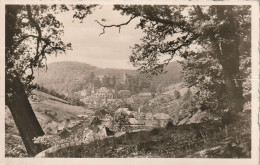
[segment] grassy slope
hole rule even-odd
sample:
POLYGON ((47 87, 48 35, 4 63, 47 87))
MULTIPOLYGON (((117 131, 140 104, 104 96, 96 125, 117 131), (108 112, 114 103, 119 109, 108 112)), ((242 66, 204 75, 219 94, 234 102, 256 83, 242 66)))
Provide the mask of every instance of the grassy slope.
POLYGON ((77 146, 72 146, 47 155, 50 157, 94 157, 96 158, 103 157, 164 157, 168 158, 195 157, 234 158, 249 158, 251 154, 251 138, 250 121, 250 113, 242 113, 239 121, 223 128, 217 121, 205 123, 188 125, 176 126, 166 129, 165 128, 155 129, 151 131, 145 131, 132 133, 128 133, 120 137, 107 138, 103 140, 95 141, 89 144, 77 146))
MULTIPOLYGON (((37 101, 32 101, 30 100, 31 105, 42 128, 46 128, 45 127, 48 122, 53 120, 57 122, 63 121, 63 120, 68 118, 72 118, 79 114, 89 114, 93 113, 93 111, 85 109, 85 108, 77 106, 73 106, 68 104, 65 104, 66 101, 50 95, 39 91, 33 91, 34 97, 35 98, 37 98, 37 101), (45 110, 49 111, 47 112, 49 113, 45 114, 45 110), (56 115, 52 115, 55 114, 56 112, 56 115)), ((26 152, 23 144, 10 112, 7 108, 6 110, 5 120, 5 124, 6 152, 6 156, 14 157, 21 156, 26 156, 26 152)))
POLYGON ((33 93, 37 99, 37 101, 35 102, 31 101, 31 105, 42 127, 44 127, 46 121, 50 120, 54 120, 58 122, 62 121, 65 119, 73 117, 80 114, 91 114, 94 112, 93 111, 85 109, 85 108, 79 106, 75 106, 63 103, 65 101, 45 93, 38 91, 33 91, 33 93), (54 118, 47 114, 56 114, 54 118), (50 113, 46 114, 45 115, 45 111, 47 111, 50 113))

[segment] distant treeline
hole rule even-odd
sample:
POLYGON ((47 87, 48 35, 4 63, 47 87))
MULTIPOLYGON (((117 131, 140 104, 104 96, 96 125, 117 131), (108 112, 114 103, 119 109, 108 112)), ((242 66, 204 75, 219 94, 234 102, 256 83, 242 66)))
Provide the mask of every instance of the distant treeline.
POLYGON ((168 72, 165 74, 151 78, 144 74, 139 74, 139 72, 135 70, 119 69, 100 69, 96 67, 86 64, 77 62, 58 62, 56 63, 51 63, 48 67, 48 72, 44 71, 40 71, 38 76, 36 75, 35 81, 36 83, 49 89, 53 89, 58 92, 64 94, 66 93, 71 94, 80 91, 84 89, 92 91, 91 90, 94 83, 96 89, 97 88, 104 87, 116 89, 117 91, 122 90, 130 90, 133 94, 141 92, 156 92, 161 90, 168 85, 178 83, 182 81, 181 76, 181 65, 177 62, 170 63, 166 68, 168 72), (123 75, 127 73, 125 81, 123 75))
POLYGON ((133 93, 139 93, 140 91, 151 92, 156 92, 156 88, 151 82, 151 81, 143 79, 136 75, 134 76, 126 74, 123 76, 122 74, 120 78, 119 78, 115 76, 104 75, 101 80, 98 76, 95 76, 95 73, 91 72, 85 84, 81 84, 83 85, 77 90, 83 89, 86 85, 87 87, 87 83, 93 83, 96 88, 97 88, 103 87, 112 88, 118 91, 121 90, 129 90, 133 93))

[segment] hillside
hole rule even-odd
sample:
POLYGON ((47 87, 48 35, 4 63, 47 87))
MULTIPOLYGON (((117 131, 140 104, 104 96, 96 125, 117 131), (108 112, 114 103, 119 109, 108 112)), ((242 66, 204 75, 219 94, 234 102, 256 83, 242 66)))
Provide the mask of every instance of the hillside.
POLYGON ((168 72, 165 74, 160 75, 156 77, 149 78, 145 75, 140 74, 137 70, 121 69, 116 69, 110 68, 102 69, 95 66, 92 66, 88 64, 77 62, 56 62, 48 65, 47 71, 43 69, 42 70, 38 70, 36 75, 35 82, 42 86, 46 87, 46 88, 54 90, 59 93, 64 94, 72 93, 76 91, 82 90, 83 87, 89 85, 87 84, 91 71, 97 76, 104 75, 115 76, 119 76, 125 73, 132 76, 137 77, 140 79, 144 79, 151 82, 156 86, 160 84, 164 86, 170 84, 181 82, 181 65, 177 62, 170 63, 166 68, 168 72))
POLYGON ((50 95, 39 91, 33 91, 34 98, 36 98, 36 102, 31 100, 31 105, 36 114, 37 117, 42 127, 44 128, 45 122, 50 119, 53 120, 57 120, 55 121, 60 122, 68 118, 75 117, 76 115, 87 114, 92 114, 93 112, 92 110, 88 110, 84 108, 83 107, 70 105, 65 103, 66 101, 50 95), (55 113, 55 116, 50 115, 51 113, 55 113))
POLYGON ((70 145, 70 146, 51 153, 47 153, 46 157, 70 157, 93 158, 127 158, 131 157, 140 158, 251 158, 251 145, 250 140, 251 136, 249 126, 250 128, 250 113, 246 113, 239 113, 240 120, 232 124, 225 127, 222 126, 215 121, 211 121, 204 123, 175 126, 169 125, 165 128, 156 128, 150 131, 144 131, 129 133, 127 133, 119 137, 113 137, 100 140, 96 140, 88 144, 74 145, 70 145))
POLYGON ((182 68, 181 64, 176 61, 174 62, 172 62, 168 64, 165 68, 165 69, 167 72, 166 74, 162 74, 154 77, 152 79, 153 82, 161 83, 163 82, 168 85, 169 84, 173 84, 178 83, 182 81, 181 74, 182 68))
MULTIPOLYGON (((30 99, 30 101, 31 105, 40 124, 44 131, 46 130, 45 128, 47 124, 53 121, 59 123, 66 119, 71 119, 75 118, 76 115, 88 114, 92 114, 94 112, 78 106, 74 106, 67 104, 66 105, 66 101, 50 95, 39 91, 33 91, 33 99, 30 99)), ((26 156, 26 152, 20 136, 13 120, 10 110, 6 107, 5 114, 5 133, 6 143, 5 150, 6 148, 6 153, 5 153, 7 157, 13 156, 17 157, 22 156, 26 156)))

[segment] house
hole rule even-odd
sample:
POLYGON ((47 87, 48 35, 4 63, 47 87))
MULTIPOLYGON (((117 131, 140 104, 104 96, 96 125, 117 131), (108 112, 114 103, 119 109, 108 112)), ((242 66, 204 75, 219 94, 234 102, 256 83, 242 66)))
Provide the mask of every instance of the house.
POLYGON ((138 120, 140 126, 141 125, 151 127, 155 126, 154 123, 156 123, 152 120, 148 120, 144 119, 146 120, 138 120))
POLYGON ((120 113, 125 115, 128 116, 133 115, 133 113, 131 110, 130 112, 128 108, 118 108, 116 112, 116 113, 120 113))
POLYGON ((103 117, 103 121, 112 121, 113 119, 113 118, 110 114, 106 114, 104 118, 103 117))
POLYGON ((134 118, 128 118, 128 123, 131 125, 138 125, 140 123, 134 118))
POLYGON ((45 134, 52 135, 54 135, 58 133, 58 123, 54 121, 49 122, 45 127, 44 130, 45 134))
POLYGON ((139 119, 138 121, 139 125, 145 125, 145 120, 141 120, 139 119))
POLYGON ((92 117, 91 119, 90 117, 89 124, 90 126, 94 126, 98 125, 102 123, 100 119, 97 117, 92 117))
POLYGON ((112 120, 103 120, 102 124, 106 127, 108 128, 112 128, 113 127, 113 123, 112 120))
POLYGON ((126 105, 126 103, 122 100, 118 100, 118 102, 117 100, 115 104, 116 106, 117 107, 125 107, 126 105))
POLYGON ((167 114, 165 113, 157 113, 154 115, 154 119, 155 118, 159 120, 167 120, 171 117, 167 114))
POLYGON ((102 119, 109 113, 103 109, 101 110, 99 110, 95 112, 95 116, 96 116, 100 119, 102 119))
MULTIPOLYGON (((83 132, 83 142, 87 143, 88 142, 92 141, 96 139, 100 139, 99 140, 106 138, 108 136, 106 127, 104 125, 100 124, 98 125, 97 125, 90 127, 85 128, 83 132)), ((109 135, 111 133, 110 131, 109 135)))
POLYGON ((88 115, 76 115, 77 117, 81 118, 85 119, 83 118, 88 118, 90 116, 88 115))
POLYGON ((158 122, 155 120, 148 120, 144 119, 146 120, 138 120, 139 124, 139 125, 143 125, 149 127, 154 127, 158 125, 158 122))
POLYGON ((71 128, 75 126, 80 122, 76 120, 69 120, 69 122, 67 124, 67 128, 71 128))
POLYGON ((105 87, 100 87, 102 88, 93 91, 92 89, 92 96, 94 96, 104 99, 117 99, 117 95, 114 89, 109 89, 105 87))
POLYGON ((95 78, 96 79, 94 80, 99 79, 102 83, 105 76, 106 75, 104 75, 98 75, 100 76, 96 76, 95 78))
POLYGON ((145 126, 151 127, 155 126, 154 122, 151 120, 145 120, 145 126))
POLYGON ((130 105, 134 103, 134 100, 131 98, 126 98, 125 101, 128 105, 130 105))
POLYGON ((145 115, 145 119, 150 120, 154 119, 153 118, 153 114, 151 113, 146 113, 145 115))
POLYGON ((118 95, 122 98, 127 98, 131 97, 131 93, 130 90, 120 90, 119 92, 118 90, 118 95))
POLYGON ((160 127, 166 127, 166 126, 169 121, 170 120, 158 120, 159 122, 160 127))
POLYGON ((142 112, 138 113, 140 112, 135 113, 137 112, 133 113, 133 115, 136 119, 143 120, 145 119, 145 114, 142 112))
POLYGON ((123 76, 122 74, 116 75, 116 81, 117 83, 126 84, 127 82, 132 83, 133 83, 134 80, 132 76, 127 74, 128 73, 123 73, 123 76))
POLYGON ((83 89, 83 90, 79 92, 79 95, 82 97, 86 97, 87 96, 89 92, 85 89, 83 89))
POLYGON ((87 143, 94 140, 94 134, 93 130, 92 130, 89 128, 85 128, 83 132, 83 139, 82 139, 84 143, 87 143))
POLYGON ((141 112, 143 108, 143 106, 139 106, 138 109, 138 113, 142 113, 141 112))
POLYGON ((138 94, 138 96, 139 98, 150 99, 152 98, 152 94, 150 93, 142 93, 138 94))
POLYGON ((57 128, 59 132, 63 130, 68 128, 68 124, 70 123, 70 119, 66 119, 64 120, 60 123, 59 123, 57 128))
POLYGON ((109 135, 107 135, 107 130, 105 126, 101 125, 98 126, 99 130, 96 135, 95 138, 95 139, 99 139, 100 140, 105 138, 109 135))

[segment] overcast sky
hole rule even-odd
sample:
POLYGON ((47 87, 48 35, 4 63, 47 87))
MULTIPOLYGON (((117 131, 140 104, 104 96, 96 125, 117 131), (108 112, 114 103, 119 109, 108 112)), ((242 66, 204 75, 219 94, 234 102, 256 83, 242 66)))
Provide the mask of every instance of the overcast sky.
POLYGON ((106 28, 105 34, 99 36, 100 33, 102 33, 103 29, 95 20, 97 20, 105 24, 118 24, 126 22, 129 20, 129 17, 123 16, 117 11, 113 11, 113 5, 105 5, 100 9, 96 8, 93 13, 85 18, 83 23, 76 19, 73 19, 73 11, 63 13, 58 15, 57 19, 64 23, 64 36, 63 40, 68 43, 71 43, 73 49, 72 51, 68 51, 66 55, 60 55, 56 57, 54 56, 48 57, 47 63, 57 62, 62 61, 77 61, 87 63, 96 66, 104 68, 114 68, 135 69, 129 61, 129 57, 131 53, 130 45, 131 47, 136 43, 140 43, 140 39, 143 35, 142 30, 138 29, 135 29, 138 20, 133 20, 126 26, 122 26, 120 33, 118 28, 106 28), (106 19, 106 21, 102 22, 102 19, 106 19))
POLYGON ((129 47, 134 44, 139 42, 139 40, 142 35, 142 31, 134 28, 138 20, 135 20, 126 26, 122 26, 120 34, 118 28, 106 28, 106 33, 100 36, 99 35, 102 31, 102 27, 94 20, 98 20, 104 24, 117 24, 122 23, 128 21, 129 17, 123 16, 117 11, 112 11, 113 5, 104 5, 101 9, 97 8, 93 13, 85 18, 83 23, 79 23, 80 21, 76 19, 73 19, 73 12, 66 12, 56 17, 64 24, 64 36, 63 40, 68 43, 68 42, 72 43, 73 51, 68 51, 66 55, 60 55, 56 57, 54 56, 48 57, 47 63, 62 61, 77 61, 86 63, 100 67, 105 68, 122 68, 133 69, 132 65, 129 62, 129 55, 131 54, 131 50, 129 47), (104 22, 100 21, 103 19, 107 20, 104 22))

